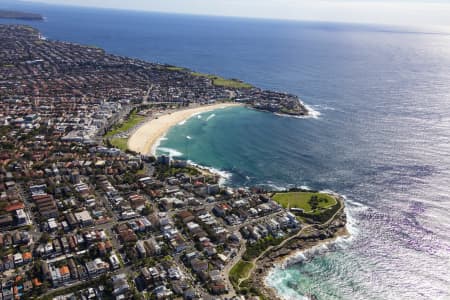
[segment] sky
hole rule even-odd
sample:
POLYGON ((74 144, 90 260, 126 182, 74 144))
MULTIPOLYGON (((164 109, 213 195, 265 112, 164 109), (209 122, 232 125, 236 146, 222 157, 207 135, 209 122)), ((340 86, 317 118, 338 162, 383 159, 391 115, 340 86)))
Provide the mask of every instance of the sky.
POLYGON ((433 26, 450 27, 450 0, 336 0, 125 0, 27 0, 27 1, 57 4, 136 10, 176 13, 230 16, 257 18, 300 20, 357 23, 384 24, 416 26, 414 27, 433 26))

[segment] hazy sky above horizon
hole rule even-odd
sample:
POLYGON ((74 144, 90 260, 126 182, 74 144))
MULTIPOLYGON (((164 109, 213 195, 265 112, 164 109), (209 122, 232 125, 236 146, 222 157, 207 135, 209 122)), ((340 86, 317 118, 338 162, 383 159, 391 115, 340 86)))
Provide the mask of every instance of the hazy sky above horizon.
POLYGON ((26 0, 28 1, 55 4, 124 9, 177 13, 266 18, 323 21, 338 22, 349 22, 419 26, 437 26, 450 27, 450 1, 438 0, 315 0, 126 0, 26 0))

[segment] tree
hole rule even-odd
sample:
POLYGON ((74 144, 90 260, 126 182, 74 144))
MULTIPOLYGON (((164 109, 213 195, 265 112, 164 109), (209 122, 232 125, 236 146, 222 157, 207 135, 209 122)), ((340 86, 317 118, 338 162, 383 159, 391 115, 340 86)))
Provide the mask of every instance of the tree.
POLYGON ((133 300, 143 300, 144 298, 142 294, 141 294, 136 290, 134 290, 133 293, 133 300))
POLYGON ((46 232, 44 232, 41 236, 39 240, 42 243, 47 243, 50 239, 50 235, 46 232))
POLYGON ((150 204, 146 204, 146 206, 142 209, 141 214, 145 216, 147 216, 153 213, 153 209, 151 205, 150 204))

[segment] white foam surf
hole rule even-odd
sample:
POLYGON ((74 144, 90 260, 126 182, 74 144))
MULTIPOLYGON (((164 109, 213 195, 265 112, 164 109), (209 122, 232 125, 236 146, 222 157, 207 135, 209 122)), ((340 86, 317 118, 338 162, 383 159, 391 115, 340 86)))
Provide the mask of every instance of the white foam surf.
POLYGON ((358 232, 356 221, 352 216, 351 210, 355 207, 358 209, 363 209, 367 208, 365 205, 355 201, 347 199, 346 195, 340 195, 330 190, 324 190, 320 192, 325 192, 343 197, 346 204, 345 209, 347 220, 346 228, 350 235, 340 236, 335 239, 326 241, 308 249, 298 251, 282 260, 274 264, 274 266, 267 274, 265 278, 265 284, 271 288, 275 288, 282 299, 308 299, 308 297, 299 298, 298 292, 295 291, 287 287, 282 289, 284 279, 278 274, 285 274, 285 269, 292 265, 309 261, 315 257, 323 255, 331 251, 342 250, 348 248, 358 232))
POLYGON ((290 287, 285 284, 285 282, 294 279, 293 277, 297 274, 292 274, 281 270, 276 267, 270 270, 264 280, 264 284, 269 287, 276 289, 278 296, 283 299, 288 300, 311 300, 307 298, 309 297, 299 295, 297 291, 290 287))
POLYGON ((293 115, 278 113, 273 113, 276 115, 282 117, 287 117, 303 119, 313 118, 314 119, 318 119, 321 115, 320 111, 319 111, 315 109, 311 106, 304 103, 300 100, 298 101, 307 109, 308 113, 307 115, 303 115, 297 116, 298 115, 293 115))
POLYGON ((208 121, 217 115, 214 114, 214 113, 210 115, 206 118, 206 121, 208 121))
POLYGON ((170 157, 179 157, 183 155, 183 153, 171 148, 163 147, 158 147, 157 150, 166 154, 170 157))
POLYGON ((298 251, 279 262, 275 263, 275 269, 281 270, 286 268, 292 265, 311 260, 312 258, 326 254, 328 252, 339 249, 346 249, 349 245, 350 240, 351 242, 351 235, 341 236, 331 240, 325 241, 319 244, 308 249, 298 251))
POLYGON ((219 185, 223 185, 231 178, 232 174, 229 172, 228 172, 211 167, 207 167, 193 162, 190 160, 188 160, 188 163, 191 164, 191 165, 208 171, 219 176, 219 185))
POLYGON ((282 191, 286 190, 286 187, 274 184, 275 183, 266 183, 268 184, 263 184, 267 186, 272 190, 275 191, 282 191))
POLYGON ((321 113, 317 110, 316 110, 311 106, 306 104, 301 101, 300 101, 303 106, 308 110, 308 115, 303 117, 304 116, 300 116, 300 118, 309 118, 318 119, 321 115, 321 113))
POLYGON ((305 185, 301 185, 300 188, 300 189, 307 190, 312 190, 309 186, 305 185))
POLYGON ((162 141, 167 140, 169 139, 165 136, 167 135, 164 135, 158 139, 152 146, 150 153, 151 155, 156 156, 156 152, 158 148, 159 148, 162 141))
POLYGON ((346 204, 345 208, 345 212, 347 217, 347 221, 346 228, 350 235, 349 238, 350 241, 354 239, 360 232, 357 219, 352 216, 356 215, 356 214, 367 210, 370 208, 362 203, 349 199, 344 195, 341 196, 344 198, 346 204))
POLYGON ((304 190, 312 190, 309 186, 305 185, 297 186, 298 185, 289 184, 283 185, 279 185, 271 181, 267 181, 266 183, 258 184, 256 185, 261 186, 267 187, 270 189, 274 191, 287 191, 293 188, 298 188, 304 190))
POLYGON ((286 274, 286 268, 292 265, 310 261, 315 257, 324 255, 331 251, 346 249, 348 247, 352 237, 350 236, 340 236, 333 240, 327 241, 308 249, 299 251, 280 262, 275 263, 273 268, 269 271, 264 279, 266 286, 276 289, 278 295, 283 299, 291 300, 292 299, 305 299, 309 300, 310 298, 306 296, 301 297, 298 292, 284 285, 285 278, 281 275, 286 274))
POLYGON ((317 105, 311 105, 314 107, 318 109, 323 111, 326 110, 331 111, 335 111, 336 109, 330 106, 323 104, 319 104, 317 105))

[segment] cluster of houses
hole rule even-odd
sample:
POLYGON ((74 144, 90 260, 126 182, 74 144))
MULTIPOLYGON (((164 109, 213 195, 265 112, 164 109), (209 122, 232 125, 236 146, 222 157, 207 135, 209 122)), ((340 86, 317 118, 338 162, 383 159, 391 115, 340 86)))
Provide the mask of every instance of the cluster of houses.
MULTIPOLYGON (((178 174, 163 179, 145 175, 137 175, 140 163, 129 155, 113 155, 104 152, 96 161, 105 162, 99 166, 76 162, 73 157, 62 165, 54 162, 41 178, 18 184, 25 193, 20 202, 35 206, 31 219, 41 221, 31 226, 37 230, 34 242, 30 237, 15 234, 14 241, 29 241, 27 251, 8 257, 6 263, 13 267, 42 261, 40 272, 29 280, 36 279, 41 285, 47 283, 54 287, 69 286, 83 280, 92 280, 103 274, 108 274, 129 265, 140 264, 147 259, 152 259, 151 265, 142 265, 138 276, 132 279, 140 283, 139 288, 161 299, 174 295, 194 299, 203 294, 219 295, 228 293, 231 288, 223 271, 237 254, 243 242, 253 242, 268 235, 281 236, 286 232, 299 226, 294 216, 286 212, 265 194, 245 189, 234 189, 219 187, 216 176, 184 174, 178 174), (132 162, 124 167, 135 179, 129 184, 120 173, 108 172, 111 168, 118 167, 124 162, 132 162), (88 176, 87 167, 94 170, 88 176), (49 208, 54 209, 54 213, 48 215, 49 208), (47 233, 48 239, 38 238, 47 233), (168 256, 173 259, 165 260, 168 256)), ((162 164, 167 168, 177 168, 179 164, 169 160, 168 164, 159 158, 154 164, 162 164)), ((128 283, 124 293, 116 293, 119 299, 127 296, 133 288, 128 283)), ((98 150, 92 148, 81 155, 90 156, 98 150)), ((182 170, 187 166, 183 164, 178 167, 182 170)))
POLYGON ((242 236, 251 242, 255 242, 270 235, 274 237, 283 237, 289 229, 296 229, 301 225, 297 219, 294 214, 287 212, 289 213, 284 213, 278 216, 272 217, 257 224, 253 224, 242 227, 240 231, 241 231, 242 236))
POLYGON ((20 253, 22 252, 17 252, 13 254, 8 254, 4 255, 0 261, 0 272, 2 272, 14 269, 22 266, 31 262, 32 262, 33 258, 33 254, 31 252, 27 251, 27 252, 20 253))
POLYGON ((307 110, 301 101, 298 96, 286 93, 276 92, 264 90, 256 89, 252 89, 248 91, 237 91, 237 98, 234 100, 237 102, 251 104, 254 108, 275 113, 285 114, 298 116, 307 115, 308 111, 307 110))
MULTIPOLYGON (((302 114, 302 107, 295 96, 264 91, 254 88, 227 88, 214 85, 210 77, 192 75, 190 71, 171 69, 165 66, 107 54, 101 49, 42 39, 37 31, 26 26, 0 25, 0 176, 0 273, 1 299, 26 299, 36 295, 50 294, 53 288, 71 287, 81 282, 93 282, 106 273, 112 294, 117 299, 129 299, 136 288, 160 299, 175 297, 194 299, 227 295, 231 288, 226 271, 245 242, 253 242, 268 235, 279 236, 300 227, 295 217, 285 211, 262 191, 226 188, 220 185, 218 176, 194 168, 185 161, 175 161, 166 156, 155 158, 128 153, 112 147, 105 147, 98 137, 107 127, 127 114, 132 106, 144 100, 148 103, 175 102, 205 102, 234 97, 261 109, 302 114), (129 269, 138 270, 130 279, 129 269)), ((97 285, 79 291, 76 297, 100 298, 101 290, 97 285)), ((54 299, 70 299, 75 296, 69 293, 54 299)))
POLYGON ((47 261, 43 261, 41 266, 42 278, 50 281, 53 287, 59 287, 65 284, 74 283, 85 280, 93 279, 115 268, 110 262, 118 258, 113 252, 111 259, 105 260, 99 257, 81 262, 76 261, 74 258, 69 258, 62 261, 53 261, 47 264, 47 261))
POLYGON ((45 241, 40 241, 36 242, 35 252, 37 256, 45 259, 58 257, 62 255, 62 254, 75 253, 94 247, 98 247, 98 251, 100 255, 104 255, 106 252, 110 252, 113 250, 111 242, 104 230, 100 229, 90 230, 81 231, 78 233, 69 233, 58 237, 50 238, 45 241))
POLYGON ((137 209, 142 210, 143 207, 145 207, 145 198, 141 195, 134 193, 126 197, 120 193, 118 191, 111 183, 106 177, 101 177, 99 185, 103 190, 106 198, 109 202, 111 206, 114 210, 120 217, 120 219, 125 220, 131 219, 139 216, 137 209), (128 198, 128 202, 125 198, 128 198))
POLYGON ((25 209, 25 206, 21 199, 20 190, 13 178, 13 172, 5 172, 3 178, 8 181, 0 184, 0 207, 2 207, 2 212, 0 215, 0 228, 4 230, 5 229, 11 229, 17 227, 25 226, 30 224, 30 219, 28 214, 25 209))
POLYGON ((0 103, 0 122, 13 128, 33 132, 43 128, 52 127, 53 134, 58 134, 63 141, 72 142, 92 143, 97 133, 105 130, 108 125, 117 120, 113 117, 127 111, 129 103, 208 103, 225 99, 231 99, 246 103, 259 109, 288 114, 303 115, 308 113, 296 95, 261 90, 257 88, 236 88, 215 85, 213 80, 207 76, 199 76, 187 70, 180 70, 157 64, 105 53, 103 49, 56 41, 42 40, 38 31, 29 27, 17 25, 1 25, 0 32, 2 47, 0 51, 0 103))

